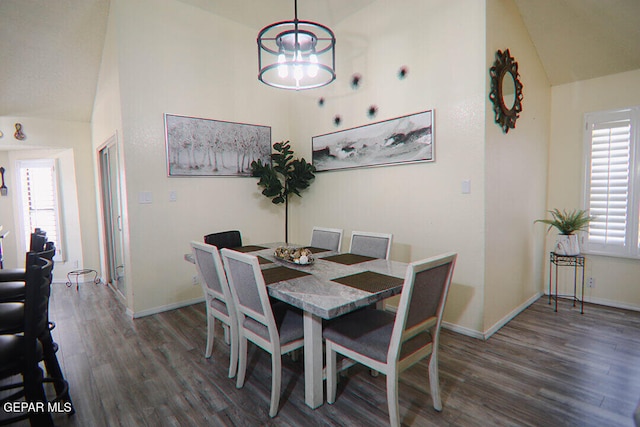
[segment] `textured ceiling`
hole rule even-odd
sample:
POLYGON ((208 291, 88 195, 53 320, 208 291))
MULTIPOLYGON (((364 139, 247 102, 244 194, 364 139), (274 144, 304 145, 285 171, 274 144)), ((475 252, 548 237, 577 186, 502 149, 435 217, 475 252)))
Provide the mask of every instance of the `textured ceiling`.
POLYGON ((553 86, 636 69, 640 69, 640 0, 514 0, 518 8, 550 81, 553 86))
MULTIPOLYGON (((0 0, 0 116, 21 116, 90 122, 109 8, 109 0, 0 0)), ((515 0, 551 83, 556 85, 640 68, 640 0, 515 0)), ((293 2, 289 0, 179 0, 186 4, 220 15, 257 30, 273 22, 293 19, 293 2)), ((299 2, 298 18, 321 22, 330 26, 374 2, 375 0, 309 0, 299 2)))
POLYGON ((91 115, 106 28, 109 0, 0 0, 0 116, 27 116, 89 122, 91 115))

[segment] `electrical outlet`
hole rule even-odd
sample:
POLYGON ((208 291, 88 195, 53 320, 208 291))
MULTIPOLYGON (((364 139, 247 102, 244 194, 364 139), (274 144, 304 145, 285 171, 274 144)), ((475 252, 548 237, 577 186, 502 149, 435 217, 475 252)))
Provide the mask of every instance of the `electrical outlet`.
POLYGON ((195 274, 192 278, 192 283, 193 285, 197 285, 198 283, 198 276, 196 275, 195 274))
POLYGON ((587 287, 590 288, 594 288, 595 286, 595 279, 593 277, 589 277, 587 281, 587 287))

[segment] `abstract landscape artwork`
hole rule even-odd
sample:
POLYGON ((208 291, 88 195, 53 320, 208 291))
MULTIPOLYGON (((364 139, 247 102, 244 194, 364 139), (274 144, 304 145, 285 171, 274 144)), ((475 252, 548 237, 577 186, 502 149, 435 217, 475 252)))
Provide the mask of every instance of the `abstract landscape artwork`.
POLYGON ((323 171, 430 161, 434 161, 433 110, 421 112, 359 127, 313 137, 312 142, 312 162, 318 171, 323 171))
POLYGON ((165 133, 167 152, 168 176, 251 176, 251 162, 260 159, 263 163, 270 164, 271 144, 271 128, 266 126, 246 124, 165 114, 165 133))

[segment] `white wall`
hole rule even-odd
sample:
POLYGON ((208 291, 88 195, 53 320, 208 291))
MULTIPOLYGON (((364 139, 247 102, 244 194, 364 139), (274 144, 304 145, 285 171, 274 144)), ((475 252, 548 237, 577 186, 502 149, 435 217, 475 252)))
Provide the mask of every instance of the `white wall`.
MULTIPOLYGON (((551 140, 549 160, 548 208, 571 209, 582 207, 584 167, 583 163, 584 149, 584 114, 588 112, 602 111, 640 105, 640 70, 628 72, 559 86, 552 87, 551 122, 551 140)), ((640 310, 640 292, 638 287, 640 274, 640 261, 629 259, 587 255, 585 274, 595 279, 595 287, 585 291, 587 301, 626 308, 640 310)), ((555 239, 553 231, 547 240, 547 252, 555 239)))
MULTIPOLYGON (((0 117, 0 129, 13 128, 14 123, 20 122, 27 137, 21 144, 21 149, 1 152, 0 161, 7 170, 6 176, 9 189, 9 197, 3 197, 0 221, 6 230, 12 231, 5 241, 5 268, 24 267, 23 237, 19 231, 18 214, 19 202, 16 196, 16 161, 26 159, 54 158, 58 160, 58 170, 61 207, 61 219, 65 236, 66 262, 56 262, 54 270, 54 282, 65 282, 67 272, 80 268, 90 268, 99 270, 99 254, 96 240, 97 232, 97 224, 95 212, 95 190, 92 177, 93 171, 90 143, 90 127, 89 123, 57 121, 24 117, 6 117, 0 117)), ((13 138, 11 133, 3 138, 13 138)))
POLYGON ((273 225, 283 223, 283 211, 259 194, 255 178, 167 178, 163 114, 167 113, 272 126, 273 140, 281 139, 288 134, 288 95, 260 84, 257 80, 255 31, 175 0, 116 0, 111 3, 111 20, 108 30, 108 54, 111 58, 103 64, 102 86, 95 103, 102 109, 94 115, 94 145, 106 139, 113 128, 118 129, 124 155, 128 208, 124 216, 129 235, 125 247, 127 263, 126 275, 132 294, 127 296, 129 309, 137 315, 191 301, 202 296, 201 288, 192 284, 193 266, 183 261, 183 254, 189 251, 189 240, 201 240, 204 234, 225 229, 241 229, 246 243, 282 240, 281 228, 273 225), (147 190, 153 194, 153 204, 138 204, 138 193, 147 190), (177 202, 168 202, 169 191, 177 191, 177 202), (121 132, 118 121, 121 115, 121 132))
POLYGON ((545 255, 544 248, 544 228, 539 224, 534 226, 534 220, 545 216, 547 163, 550 119, 549 113, 551 89, 544 70, 515 5, 512 0, 488 0, 487 5, 487 39, 485 77, 486 113, 486 258, 484 320, 483 329, 488 336, 536 298, 542 291, 545 255), (491 87, 488 69, 494 64, 496 51, 507 49, 518 64, 518 70, 523 87, 522 111, 514 129, 505 134, 494 119, 493 104, 488 98, 491 87))
POLYGON ((473 0, 461 1, 405 1, 400 8, 396 2, 381 0, 341 22, 334 29, 337 39, 337 80, 332 85, 316 91, 301 93, 293 100, 290 113, 292 130, 290 137, 297 154, 311 160, 311 137, 431 109, 435 110, 435 162, 318 173, 314 183, 301 199, 293 198, 291 241, 307 242, 313 225, 343 228, 345 232, 343 247, 348 250, 349 235, 354 230, 390 232, 395 236, 390 258, 403 261, 413 261, 448 251, 457 251, 459 256, 444 320, 473 331, 481 331, 484 268, 484 131, 485 86, 484 3, 473 0), (355 73, 362 74, 362 87, 356 91, 350 87, 350 78, 355 73), (472 194, 461 194, 462 180, 471 180, 472 194), (378 106, 379 112, 375 119, 368 118, 367 111, 371 104, 378 106), (410 72, 404 80, 398 79, 397 74, 401 66, 407 66, 410 72), (341 127, 334 126, 332 119, 338 113, 343 119, 341 127), (327 101, 319 108, 317 101, 322 95, 327 101))

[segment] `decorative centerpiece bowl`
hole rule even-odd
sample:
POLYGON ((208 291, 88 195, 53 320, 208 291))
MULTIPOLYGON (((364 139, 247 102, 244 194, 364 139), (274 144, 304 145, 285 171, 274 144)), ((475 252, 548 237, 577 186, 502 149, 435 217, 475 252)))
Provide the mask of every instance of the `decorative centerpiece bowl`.
POLYGON ((315 261, 312 256, 312 253, 309 249, 301 247, 279 247, 275 249, 274 256, 278 259, 287 262, 299 265, 307 265, 311 264, 315 261))

